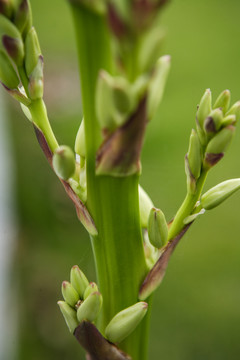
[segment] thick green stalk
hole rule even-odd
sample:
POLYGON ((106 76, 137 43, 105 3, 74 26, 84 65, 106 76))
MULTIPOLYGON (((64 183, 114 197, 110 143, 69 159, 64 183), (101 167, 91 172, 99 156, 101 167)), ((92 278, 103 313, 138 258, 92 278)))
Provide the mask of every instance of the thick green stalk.
POLYGON ((207 170, 203 170, 201 175, 197 182, 196 190, 194 194, 187 194, 182 204, 177 213, 171 226, 169 231, 168 240, 172 240, 176 235, 178 235, 183 228, 184 226, 184 219, 191 214, 201 194, 202 189, 206 179, 207 174, 207 170))
MULTIPOLYGON (((95 112, 95 93, 96 81, 100 68, 112 72, 112 57, 108 29, 103 16, 96 14, 81 6, 73 6, 73 14, 77 36, 81 82, 83 108, 85 123, 87 170, 87 191, 88 195, 87 204, 97 226, 98 236, 92 238, 92 242, 96 265, 98 281, 103 298, 103 309, 98 326, 103 333, 107 324, 117 312, 137 302, 137 297, 140 285, 147 271, 143 248, 139 216, 138 193, 138 175, 119 178, 107 176, 95 176, 95 163, 96 153, 101 141, 101 135, 95 112)), ((120 346, 136 360, 143 360, 147 358, 147 333, 148 329, 147 318, 138 327, 135 332, 126 339, 120 346)))

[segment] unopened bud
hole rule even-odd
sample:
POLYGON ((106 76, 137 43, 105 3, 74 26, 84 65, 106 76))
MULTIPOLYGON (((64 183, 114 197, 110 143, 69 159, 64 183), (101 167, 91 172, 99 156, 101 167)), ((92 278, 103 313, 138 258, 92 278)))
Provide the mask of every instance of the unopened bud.
POLYGON ((75 290, 77 291, 81 299, 83 299, 84 293, 89 283, 85 275, 84 274, 77 265, 76 265, 72 267, 70 274, 70 281, 75 290))
POLYGON ((113 79, 112 89, 113 103, 116 110, 118 112, 123 116, 128 114, 132 111, 134 103, 134 96, 131 90, 131 86, 125 78, 117 77, 113 79))
POLYGON ((57 305, 58 304, 61 311, 64 317, 66 323, 68 327, 70 332, 73 333, 77 326, 78 326, 77 315, 76 311, 72 308, 64 301, 58 301, 57 305))
POLYGON ((2 14, 6 17, 10 19, 13 11, 13 0, 0 0, 0 14, 2 14))
POLYGON ((97 284, 94 282, 90 282, 86 289, 85 290, 84 295, 83 297, 85 301, 87 297, 91 294, 95 292, 98 292, 99 291, 98 288, 97 284))
POLYGON ((141 227, 143 228, 147 228, 148 224, 149 213, 154 206, 152 201, 148 195, 139 184, 138 190, 139 192, 139 201, 140 215, 140 219, 141 227))
POLYGON ((213 134, 217 132, 221 126, 222 124, 223 117, 223 113, 221 109, 217 108, 217 109, 212 110, 209 115, 204 121, 204 129, 207 135, 208 134, 213 134))
POLYGON ((188 157, 188 161, 190 169, 190 170, 192 174, 196 180, 199 178, 201 172, 202 160, 202 153, 201 146, 198 135, 195 130, 192 130, 190 137, 188 153, 187 152, 188 157))
POLYGON ((157 248, 161 248, 162 247, 166 244, 168 236, 168 227, 164 214, 160 209, 152 208, 149 215, 148 224, 148 232, 149 240, 152 245, 157 248))
POLYGON ((139 302, 121 311, 115 315, 107 326, 105 330, 105 334, 108 340, 114 343, 119 343, 132 333, 144 317, 146 313, 148 308, 148 304, 144 302, 139 302))
POLYGON ((239 189, 240 189, 240 180, 238 177, 237 179, 233 179, 225 181, 217 185, 209 190, 204 194, 202 195, 201 200, 201 204, 204 209, 209 210, 214 208, 219 205, 239 189))
POLYGON ((39 43, 37 34, 34 27, 32 27, 29 31, 26 37, 25 44, 25 53, 26 51, 25 60, 25 67, 28 78, 29 77, 36 67, 39 61, 39 58, 41 54, 41 51, 39 43))
POLYGON ((237 101, 230 109, 226 114, 227 116, 230 115, 234 115, 236 116, 236 120, 237 122, 240 118, 240 101, 237 101))
POLYGON ((236 115, 227 115, 227 116, 223 118, 221 125, 223 127, 225 127, 229 125, 235 125, 236 123, 236 115))
POLYGON ((197 112, 197 120, 200 127, 201 128, 203 128, 204 121, 209 114, 210 114, 211 110, 212 98, 210 89, 207 89, 204 94, 200 101, 200 103, 197 112))
POLYGON ((169 55, 165 55, 160 58, 157 62, 151 78, 149 84, 148 96, 147 105, 147 111, 149 119, 151 119, 154 115, 161 101, 165 87, 168 75, 170 68, 171 58, 169 55))
POLYGON ((224 115, 227 111, 229 107, 230 103, 231 94, 229 90, 224 90, 218 97, 215 103, 214 104, 213 109, 220 108, 221 108, 223 113, 224 115))
POLYGON ((89 295, 81 304, 77 311, 77 318, 80 323, 84 320, 86 320, 92 322, 96 319, 101 309, 102 303, 102 295, 98 292, 94 292, 89 295))
POLYGON ((5 54, 4 52, 0 51, 0 80, 7 88, 11 89, 15 89, 18 87, 19 83, 19 79, 9 59, 5 54))
POLYGON ((29 76, 29 80, 28 89, 30 98, 33 100, 39 99, 43 97, 43 58, 40 54, 38 62, 35 68, 31 74, 29 76))
POLYGON ((64 299, 70 306, 74 307, 78 301, 79 300, 79 296, 77 292, 71 284, 67 281, 63 281, 62 286, 62 294, 64 299))
POLYGON ((71 176, 72 177, 75 171, 75 159, 74 154, 71 148, 67 146, 63 145, 59 147, 58 147, 55 152, 53 156, 53 167, 56 173, 60 178, 64 180, 68 180, 71 176))
POLYGON ((14 18, 14 22, 17 27, 22 34, 23 32, 24 31, 28 31, 30 28, 32 24, 31 12, 30 7, 28 0, 22 0, 17 10, 14 18))
POLYGON ((75 150, 76 154, 77 154, 84 158, 86 157, 86 150, 85 137, 85 133, 84 118, 81 123, 76 137, 75 144, 75 150))

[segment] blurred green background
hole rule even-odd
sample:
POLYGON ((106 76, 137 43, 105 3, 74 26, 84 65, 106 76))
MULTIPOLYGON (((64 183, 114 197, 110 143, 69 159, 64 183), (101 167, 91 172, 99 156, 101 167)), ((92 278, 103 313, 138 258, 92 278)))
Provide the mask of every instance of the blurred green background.
MULTIPOLYGON (((10 127, 16 165, 16 189, 18 225, 19 229, 13 275, 17 280, 18 292, 17 301, 19 308, 19 344, 17 350, 17 360, 51 360, 84 359, 84 355, 73 337, 69 334, 56 304, 61 297, 60 291, 61 281, 68 278, 71 265, 78 264, 91 280, 95 279, 93 259, 88 235, 78 221, 72 204, 42 155, 29 122, 25 120, 15 103, 11 101, 9 105, 10 127)), ((214 0, 208 1, 172 0, 163 13, 162 22, 168 33, 162 51, 172 55, 172 69, 163 101, 156 117, 149 125, 142 158, 143 171, 140 182, 154 200, 155 205, 164 211, 168 219, 172 218, 185 195, 184 156, 187 150, 189 136, 195 120, 196 107, 205 89, 211 88, 214 99, 225 87, 232 90, 232 102, 240 99, 240 29, 239 24, 240 2, 236 0, 214 0)), ((240 192, 223 205, 201 217, 188 232, 173 255, 165 278, 154 298, 150 340, 150 359, 173 360, 226 360, 240 359, 240 236, 240 192)), ((60 143, 72 145, 81 117, 81 108, 74 34, 68 6, 65 0, 31 0, 35 25, 38 32, 45 61, 46 102, 52 124, 60 143)), ((226 179, 240 176, 240 131, 238 131, 230 149, 223 160, 212 170, 207 182, 206 189, 226 179)))

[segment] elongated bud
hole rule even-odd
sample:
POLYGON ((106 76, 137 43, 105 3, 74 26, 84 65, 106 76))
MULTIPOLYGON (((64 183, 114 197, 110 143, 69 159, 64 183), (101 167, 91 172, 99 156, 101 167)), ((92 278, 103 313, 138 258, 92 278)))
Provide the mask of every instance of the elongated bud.
POLYGON ((81 123, 76 137, 75 144, 75 152, 82 157, 86 158, 86 150, 85 137, 85 133, 84 118, 81 123))
POLYGON ((237 122, 240 118, 240 101, 237 101, 230 109, 226 114, 227 115, 234 115, 236 116, 236 120, 237 122))
POLYGON ((5 54, 4 52, 0 51, 0 80, 7 88, 11 89, 15 89, 17 88, 19 84, 19 80, 14 68, 13 67, 9 59, 5 54))
POLYGON ((231 94, 229 90, 224 90, 218 97, 215 103, 214 104, 213 109, 220 108, 222 109, 223 114, 225 114, 226 113, 228 109, 230 104, 231 94))
POLYGON ((148 224, 148 232, 149 240, 152 245, 157 248, 161 248, 162 247, 166 244, 168 236, 168 226, 165 217, 163 213, 160 209, 152 208, 149 215, 148 224))
POLYGON ((198 179, 200 175, 201 171, 202 161, 202 153, 201 146, 198 135, 195 130, 192 130, 190 137, 188 153, 188 161, 190 169, 191 172, 195 179, 198 179))
POLYGON ((212 98, 210 89, 207 89, 204 94, 200 101, 200 103, 197 112, 197 120, 200 127, 201 128, 203 128, 204 121, 209 114, 210 114, 211 110, 212 98))
POLYGON ((62 286, 62 294, 64 298, 64 299, 70 306, 74 307, 78 301, 79 300, 79 296, 77 292, 71 284, 67 281, 63 281, 62 286))
POLYGON ((61 311, 63 315, 70 332, 73 333, 76 328, 78 325, 77 315, 76 311, 69 306, 65 301, 58 301, 57 305, 58 304, 61 311))
POLYGON ((139 201, 140 215, 140 219, 141 227, 143 228, 147 228, 148 224, 148 220, 149 216, 151 210, 154 206, 152 201, 148 195, 139 184, 138 190, 139 192, 139 201))
POLYGON ((0 14, 2 14, 6 17, 10 19, 13 11, 13 1, 11 0, 0 0, 0 14))
POLYGON ((91 294, 95 292, 98 292, 99 291, 98 288, 97 284, 94 282, 90 282, 86 289, 85 290, 84 295, 83 297, 85 301, 87 297, 91 294))
POLYGON ((7 35, 4 35, 2 38, 2 42, 6 52, 9 57, 14 61, 17 66, 21 66, 23 64, 24 54, 24 50, 23 43, 21 39, 11 37, 7 35))
POLYGON ((39 43, 37 34, 34 27, 32 27, 29 31, 26 37, 25 44, 25 53, 26 51, 25 60, 25 67, 28 78, 29 77, 36 67, 39 61, 39 58, 41 54, 41 51, 39 43))
POLYGON ((200 201, 203 208, 207 210, 208 210, 212 209, 219 205, 239 189, 240 189, 240 178, 235 178, 237 179, 233 179, 222 182, 217 185, 209 190, 204 194, 202 196, 200 201))
POLYGON ((193 175, 191 171, 188 159, 188 154, 186 154, 185 157, 185 170, 187 181, 187 192, 190 194, 194 194, 196 190, 196 179, 193 175))
POLYGON ((28 0, 22 0, 17 10, 14 18, 14 22, 17 27, 22 34, 24 32, 22 31, 28 30, 30 29, 32 21, 31 16, 30 6, 28 0))
POLYGON ((79 322, 86 320, 93 322, 97 317, 101 309, 102 303, 102 295, 98 292, 94 292, 89 295, 80 306, 77 311, 77 318, 79 322))
POLYGON ((35 68, 31 74, 30 73, 29 80, 28 89, 30 98, 33 100, 35 100, 43 97, 43 58, 40 54, 38 62, 35 68))
POLYGON ((115 315, 107 326, 105 330, 105 334, 108 340, 114 343, 119 343, 132 333, 146 314, 148 308, 148 304, 144 302, 139 302, 125 309, 115 315))
POLYGON ((230 125, 224 128, 211 139, 206 149, 206 153, 210 153, 217 154, 225 152, 231 141, 233 137, 235 131, 235 127, 230 125))
POLYGON ((223 113, 221 109, 217 108, 217 109, 212 110, 209 115, 204 121, 204 132, 205 130, 206 134, 210 134, 210 135, 215 133, 218 131, 222 124, 223 117, 223 113))
POLYGON ((66 180, 67 180, 74 174, 75 170, 75 159, 74 154, 71 148, 67 146, 63 145, 57 148, 53 156, 53 167, 56 173, 61 179, 66 180))
POLYGON ((77 291, 81 299, 83 299, 84 293, 89 283, 85 275, 84 274, 77 265, 76 265, 72 267, 70 274, 70 281, 75 290, 77 291))
POLYGON ((161 101, 165 87, 165 86, 170 68, 171 57, 168 55, 164 55, 166 56, 163 56, 157 61, 155 69, 150 80, 149 87, 147 105, 147 111, 149 119, 151 119, 154 115, 161 101))

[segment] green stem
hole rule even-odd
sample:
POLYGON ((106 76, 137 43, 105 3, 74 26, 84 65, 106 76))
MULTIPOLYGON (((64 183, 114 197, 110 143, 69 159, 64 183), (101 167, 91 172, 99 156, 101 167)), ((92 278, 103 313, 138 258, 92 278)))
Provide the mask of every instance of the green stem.
POLYGON ((201 175, 197 181, 196 190, 194 194, 187 194, 173 221, 169 230, 168 240, 172 240, 176 235, 178 235, 183 228, 184 226, 184 219, 191 214, 196 204, 196 203, 199 199, 207 176, 208 171, 207 170, 203 170, 201 175))
MULTIPOLYGON (((92 243, 95 259, 98 280, 103 299, 103 307, 98 325, 99 329, 104 333, 104 329, 113 316, 121 310, 137 302, 139 287, 147 272, 142 240, 139 215, 138 192, 138 175, 120 178, 116 178, 108 176, 95 176, 95 164, 96 152, 101 142, 101 134, 95 112, 95 94, 96 80, 100 69, 104 69, 112 73, 113 65, 108 29, 105 18, 81 6, 73 5, 73 16, 76 30, 79 56, 83 108, 85 123, 87 170, 87 190, 88 196, 87 205, 98 229, 98 236, 92 238, 92 243)), ((145 360, 147 356, 147 325, 148 317, 138 327, 120 346, 124 350, 132 356, 133 360, 145 360)))

